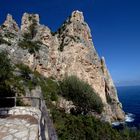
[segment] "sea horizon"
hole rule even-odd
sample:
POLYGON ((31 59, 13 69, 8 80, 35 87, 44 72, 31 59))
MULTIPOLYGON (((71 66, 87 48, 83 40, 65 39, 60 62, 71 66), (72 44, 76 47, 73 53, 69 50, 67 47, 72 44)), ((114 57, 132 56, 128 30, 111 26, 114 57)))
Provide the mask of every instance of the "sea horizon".
POLYGON ((135 84, 125 85, 121 85, 115 84, 116 88, 123 87, 135 87, 140 86, 140 84, 135 84))

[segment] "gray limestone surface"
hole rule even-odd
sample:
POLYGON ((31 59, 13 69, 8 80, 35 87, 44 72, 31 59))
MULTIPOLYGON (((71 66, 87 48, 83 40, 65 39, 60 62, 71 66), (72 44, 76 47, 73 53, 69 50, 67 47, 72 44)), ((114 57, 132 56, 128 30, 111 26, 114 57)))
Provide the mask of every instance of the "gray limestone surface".
POLYGON ((16 115, 18 116, 13 116, 5 118, 1 118, 0 121, 0 140, 39 140, 39 134, 38 136, 39 132, 38 121, 34 118, 28 115, 16 115))

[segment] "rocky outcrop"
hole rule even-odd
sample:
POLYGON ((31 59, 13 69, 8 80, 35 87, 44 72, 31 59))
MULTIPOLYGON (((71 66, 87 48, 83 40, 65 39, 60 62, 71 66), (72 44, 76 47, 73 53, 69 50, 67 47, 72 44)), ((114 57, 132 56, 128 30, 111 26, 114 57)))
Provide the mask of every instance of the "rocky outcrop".
POLYGON ((109 72, 106 66, 105 60, 103 56, 101 59, 101 67, 104 77, 105 87, 105 91, 104 89, 105 93, 106 101, 108 104, 106 104, 106 109, 104 109, 108 111, 104 113, 106 114, 107 113, 108 113, 110 117, 111 115, 114 120, 115 120, 119 119, 117 120, 122 120, 123 115, 124 117, 124 112, 122 111, 122 107, 121 103, 120 103, 117 95, 117 91, 114 84, 109 72))
POLYGON ((73 103, 72 101, 68 101, 64 98, 60 96, 59 97, 57 102, 54 101, 53 104, 58 107, 58 108, 63 110, 67 113, 71 113, 71 109, 75 109, 76 107, 73 103))
POLYGON ((34 37, 35 36, 35 32, 38 30, 36 28, 38 27, 39 23, 39 15, 37 14, 32 14, 24 13, 23 18, 22 16, 21 30, 21 31, 23 35, 26 34, 32 34, 30 35, 34 37), (36 31, 33 31, 34 25, 36 30, 36 31))
POLYGON ((1 41, 0 42, 5 42, 3 43, 8 42, 6 43, 10 45, 15 43, 19 40, 18 39, 20 36, 19 32, 20 32, 19 28, 17 24, 13 18, 12 19, 12 15, 8 14, 6 19, 4 23, 0 26, 0 37, 1 41))
POLYGON ((19 29, 18 25, 14 19, 13 19, 12 15, 8 14, 6 19, 2 26, 1 27, 2 29, 6 29, 7 30, 11 33, 14 33, 19 31, 19 29))
MULTIPOLYGON (((21 48, 18 44, 10 46, 1 44, 0 48, 4 48, 8 51, 13 62, 17 63, 22 62, 27 65, 32 69, 37 71, 43 75, 47 77, 53 77, 59 80, 63 79, 67 75, 75 75, 81 79, 89 83, 97 94, 100 96, 104 105, 104 110, 100 118, 105 121, 124 120, 124 113, 122 110, 122 108, 117 96, 117 92, 112 80, 112 79, 106 66, 104 58, 100 58, 97 53, 95 49, 93 44, 89 26, 87 24, 84 20, 83 12, 75 11, 72 14, 55 34, 51 32, 49 28, 43 25, 40 25, 39 20, 39 16, 36 14, 29 14, 25 13, 22 19, 21 32, 22 36, 20 38, 21 41, 27 39, 33 42, 40 42, 39 50, 31 54, 27 49, 21 48), (12 52, 10 49, 12 46, 12 52)), ((62 100, 60 104, 62 105, 62 100)), ((64 101, 66 105, 68 104, 64 101)))

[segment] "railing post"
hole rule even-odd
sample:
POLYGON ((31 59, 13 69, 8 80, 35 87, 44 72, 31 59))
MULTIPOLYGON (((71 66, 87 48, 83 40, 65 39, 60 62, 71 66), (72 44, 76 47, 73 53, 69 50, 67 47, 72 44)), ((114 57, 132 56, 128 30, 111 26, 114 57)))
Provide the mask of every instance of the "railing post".
POLYGON ((16 108, 17 97, 17 93, 15 93, 15 105, 14 105, 16 108))

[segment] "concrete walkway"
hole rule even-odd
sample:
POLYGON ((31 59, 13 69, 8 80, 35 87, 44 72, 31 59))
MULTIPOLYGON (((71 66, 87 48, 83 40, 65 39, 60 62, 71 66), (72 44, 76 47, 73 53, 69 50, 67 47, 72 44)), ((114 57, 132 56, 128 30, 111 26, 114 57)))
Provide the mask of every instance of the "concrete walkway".
POLYGON ((38 140, 39 138, 38 133, 39 135, 39 127, 37 119, 36 119, 33 117, 29 115, 14 115, 12 116, 11 116, 0 118, 0 140, 38 140))

